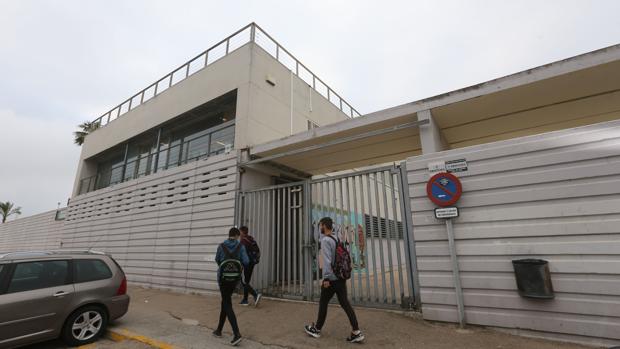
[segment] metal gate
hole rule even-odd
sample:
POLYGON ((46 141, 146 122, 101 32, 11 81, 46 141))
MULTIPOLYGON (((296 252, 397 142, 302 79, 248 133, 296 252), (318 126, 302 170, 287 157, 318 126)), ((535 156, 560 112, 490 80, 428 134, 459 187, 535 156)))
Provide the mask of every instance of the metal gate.
POLYGON ((348 291, 352 302, 359 305, 379 307, 398 307, 413 309, 416 292, 415 288, 413 240, 411 236, 411 217, 408 205, 407 187, 402 166, 391 166, 255 190, 241 193, 240 223, 248 226, 261 248, 261 261, 254 271, 253 286, 269 296, 310 300, 319 300, 321 279, 320 234, 318 224, 320 218, 328 216, 335 220, 334 232, 346 245, 352 257, 353 269, 352 276, 348 283, 348 291))

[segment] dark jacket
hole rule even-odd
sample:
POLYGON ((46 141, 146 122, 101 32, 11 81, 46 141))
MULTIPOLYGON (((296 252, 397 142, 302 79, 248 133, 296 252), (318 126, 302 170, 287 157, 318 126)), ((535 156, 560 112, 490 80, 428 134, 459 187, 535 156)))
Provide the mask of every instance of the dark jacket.
MULTIPOLYGON (((246 251, 245 246, 241 245, 240 249, 236 257, 240 260, 245 269, 249 266, 250 261, 246 251)), ((235 253, 234 252, 240 242, 234 239, 226 239, 223 243, 228 249, 231 253, 235 253)), ((227 257, 221 245, 219 245, 216 254, 215 260, 218 265, 219 266, 223 261, 227 259, 227 257)), ((217 279, 219 283, 221 275, 218 267, 218 272, 217 279)))

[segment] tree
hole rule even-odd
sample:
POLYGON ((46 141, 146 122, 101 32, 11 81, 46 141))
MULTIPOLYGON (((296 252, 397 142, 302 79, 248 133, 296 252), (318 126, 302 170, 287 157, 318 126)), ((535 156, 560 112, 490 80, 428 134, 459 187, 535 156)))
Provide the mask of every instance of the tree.
POLYGON ((98 121, 88 122, 88 121, 83 123, 78 126, 80 129, 79 131, 75 131, 74 134, 75 139, 74 140, 75 144, 76 144, 81 146, 84 142, 86 136, 98 128, 99 128, 100 124, 98 121))
POLYGON ((5 223, 8 217, 12 215, 20 215, 21 213, 21 207, 16 207, 15 208, 14 203, 8 201, 6 202, 0 202, 0 214, 2 217, 2 223, 5 223))

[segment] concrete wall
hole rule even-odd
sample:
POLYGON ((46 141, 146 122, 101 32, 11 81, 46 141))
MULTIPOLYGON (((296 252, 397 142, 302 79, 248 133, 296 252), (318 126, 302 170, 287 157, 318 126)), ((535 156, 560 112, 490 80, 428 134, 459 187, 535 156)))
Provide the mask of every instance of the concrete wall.
POLYGON ((188 292, 217 291, 215 254, 218 244, 228 237, 228 230, 234 223, 234 209, 237 180, 237 153, 233 152, 190 163, 76 197, 69 204, 62 242, 64 248, 92 248, 111 253, 125 270, 131 283, 146 286, 188 292))
POLYGON ((60 239, 64 225, 64 221, 59 221, 55 220, 57 210, 53 210, 47 212, 6 222, 0 225, 0 252, 49 249, 58 249, 60 246, 60 239))
POLYGON ((620 337, 620 175, 620 120, 578 128, 409 158, 407 162, 416 249, 424 319, 457 322, 457 314, 445 224, 435 219, 432 211, 434 207, 426 197, 425 184, 429 177, 427 166, 429 162, 466 158, 470 169, 460 174, 465 193, 458 204, 461 212, 454 225, 467 323, 518 330, 522 334, 603 344, 617 343, 620 337), (556 297, 552 300, 534 300, 518 296, 511 260, 528 257, 548 259, 556 297))
POLYGON ((321 126, 348 119, 348 117, 329 101, 300 78, 294 74, 284 65, 276 60, 267 52, 257 45, 253 45, 249 103, 246 119, 237 120, 237 148, 243 148, 289 136, 296 133, 307 131, 308 127, 307 120, 321 126), (293 131, 291 134, 291 93, 292 97, 293 131), (268 76, 275 82, 275 86, 270 85, 266 80, 268 76))

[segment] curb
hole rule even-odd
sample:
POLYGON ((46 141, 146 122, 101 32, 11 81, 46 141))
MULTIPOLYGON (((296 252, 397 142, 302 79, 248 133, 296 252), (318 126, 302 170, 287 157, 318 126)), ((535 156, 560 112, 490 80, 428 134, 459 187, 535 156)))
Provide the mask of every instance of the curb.
POLYGON ((110 339, 116 342, 120 342, 126 340, 131 340, 143 343, 148 345, 154 348, 161 349, 183 349, 171 344, 148 337, 143 335, 137 334, 125 329, 116 328, 112 328, 107 330, 105 336, 110 339))

